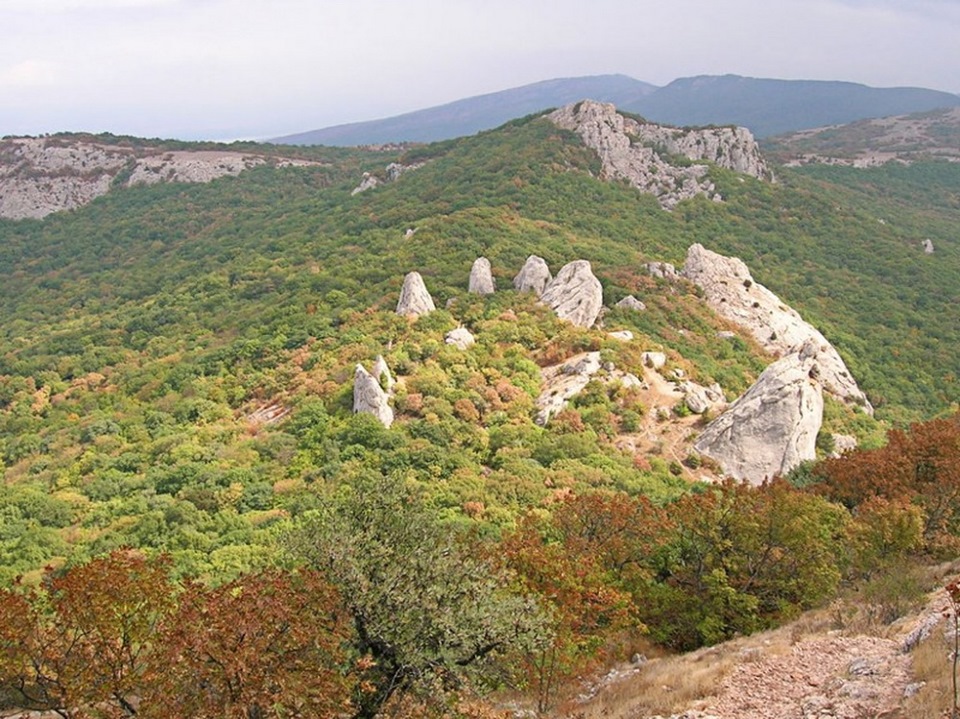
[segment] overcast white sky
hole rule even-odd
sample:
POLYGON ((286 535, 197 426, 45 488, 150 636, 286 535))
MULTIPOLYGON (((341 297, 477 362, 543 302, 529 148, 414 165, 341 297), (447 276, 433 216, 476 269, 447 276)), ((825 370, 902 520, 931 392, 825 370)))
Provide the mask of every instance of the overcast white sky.
POLYGON ((0 0, 0 136, 71 130, 168 137, 225 139, 269 137, 347 122, 374 119, 545 79, 620 72, 661 86, 686 75, 733 73, 757 77, 848 80, 880 87, 912 85, 960 93, 960 0, 484 0, 0 0))

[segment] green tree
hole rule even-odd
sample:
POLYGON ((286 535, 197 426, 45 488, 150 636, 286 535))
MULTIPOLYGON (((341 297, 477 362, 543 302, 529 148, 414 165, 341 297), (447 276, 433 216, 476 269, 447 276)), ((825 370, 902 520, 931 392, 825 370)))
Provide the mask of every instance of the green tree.
POLYGON ((340 591, 355 628, 354 647, 361 666, 360 684, 354 698, 356 718, 371 719, 390 701, 411 693, 423 699, 436 699, 469 684, 478 685, 501 677, 504 668, 499 660, 520 646, 535 646, 550 640, 546 622, 534 600, 511 592, 508 576, 498 571, 476 544, 440 525, 415 492, 401 480, 376 476, 359 477, 343 496, 303 521, 288 540, 294 554, 325 573, 340 591))

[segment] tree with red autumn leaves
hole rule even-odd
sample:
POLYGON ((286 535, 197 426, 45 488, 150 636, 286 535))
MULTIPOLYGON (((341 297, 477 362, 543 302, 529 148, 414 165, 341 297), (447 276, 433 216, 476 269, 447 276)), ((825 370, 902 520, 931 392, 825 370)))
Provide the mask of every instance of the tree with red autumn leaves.
POLYGON ((174 592, 169 576, 169 563, 163 558, 149 559, 134 551, 120 550, 61 572, 48 572, 44 587, 36 590, 3 590, 0 594, 0 633, 3 656, 0 666, 0 684, 26 709, 52 711, 66 718, 86 716, 112 717, 135 714, 136 692, 140 689, 157 626, 174 608, 174 592))
POLYGON ((213 589, 189 582, 181 593, 178 609, 162 623, 145 678, 140 715, 160 719, 174 715, 202 719, 267 719, 271 717, 337 717, 349 709, 351 689, 346 654, 350 626, 336 591, 318 572, 305 569, 295 572, 272 570, 249 575, 213 589))

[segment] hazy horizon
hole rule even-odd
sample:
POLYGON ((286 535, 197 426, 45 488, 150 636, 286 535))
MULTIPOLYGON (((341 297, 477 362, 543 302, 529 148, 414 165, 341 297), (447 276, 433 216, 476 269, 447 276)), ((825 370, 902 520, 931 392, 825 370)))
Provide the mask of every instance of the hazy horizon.
POLYGON ((588 7, 571 1, 441 0, 277 0, 270 4, 246 0, 0 0, 0 21, 8 32, 0 52, 0 136, 80 131, 189 139, 268 138, 340 124, 377 119, 554 78, 620 74, 661 86, 684 76, 733 74, 763 78, 849 81, 877 87, 916 86, 956 93, 960 90, 955 44, 960 32, 960 0, 783 0, 775 5, 757 0, 732 0, 721 5, 704 0, 678 0, 668 8, 649 2, 597 0, 588 7))

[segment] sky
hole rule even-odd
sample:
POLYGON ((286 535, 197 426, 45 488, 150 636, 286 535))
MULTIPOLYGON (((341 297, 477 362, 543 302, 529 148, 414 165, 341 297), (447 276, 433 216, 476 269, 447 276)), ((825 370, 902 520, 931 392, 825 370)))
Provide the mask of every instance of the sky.
POLYGON ((620 73, 658 85, 693 75, 730 73, 754 77, 854 81, 877 87, 917 86, 960 93, 960 0, 502 0, 0 0, 0 136, 82 131, 189 139, 262 139, 344 123, 381 118, 551 78, 620 73))

